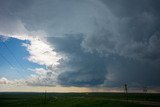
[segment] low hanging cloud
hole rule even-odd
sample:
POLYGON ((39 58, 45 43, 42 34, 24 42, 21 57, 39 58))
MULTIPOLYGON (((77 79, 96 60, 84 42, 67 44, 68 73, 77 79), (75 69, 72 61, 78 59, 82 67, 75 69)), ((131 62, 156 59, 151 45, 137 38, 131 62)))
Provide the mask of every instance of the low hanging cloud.
MULTIPOLYGON (((55 77, 51 77, 47 73, 37 74, 40 76, 32 76, 31 80, 35 81, 40 80, 43 84, 48 77, 47 85, 54 83, 66 86, 101 86, 118 87, 125 83, 135 86, 147 85, 150 86, 159 86, 158 80, 159 82, 160 68, 159 66, 160 62, 160 26, 159 1, 147 0, 114 0, 83 0, 79 1, 71 0, 62 0, 60 1, 56 0, 38 1, 40 0, 30 1, 32 0, 22 1, 17 0, 13 1, 8 0, 1 2, 0 19, 0 33, 3 35, 10 35, 20 39, 27 37, 21 35, 34 35, 30 38, 34 38, 35 32, 44 32, 37 35, 37 40, 30 39, 30 44, 22 44, 26 47, 30 54, 28 60, 41 65, 45 65, 52 73, 58 72, 55 77), (53 64, 56 68, 52 67, 53 64)), ((27 84, 34 85, 31 81, 27 84)), ((36 85, 43 85, 38 83, 35 82, 36 85)))
POLYGON ((49 42, 52 42, 56 44, 55 47, 56 51, 67 55, 68 56, 68 60, 62 60, 61 59, 60 64, 58 67, 59 71, 63 71, 58 76, 58 83, 65 86, 95 86, 101 84, 105 80, 106 70, 107 72, 106 65, 106 59, 103 58, 98 55, 96 55, 84 52, 82 48, 81 47, 81 43, 83 39, 83 35, 79 34, 80 35, 74 35, 68 36, 61 38, 53 37, 55 38, 48 38, 49 42), (97 74, 98 72, 98 76, 97 74))
POLYGON ((10 80, 4 77, 1 77, 0 80, 0 85, 3 86, 12 86, 17 85, 18 86, 25 85, 25 81, 21 79, 22 80, 10 80))
POLYGON ((11 83, 7 78, 3 77, 1 78, 0 79, 0 84, 6 84, 11 83))
POLYGON ((57 85, 57 75, 59 74, 48 69, 40 68, 35 68, 37 69, 33 69, 31 70, 37 74, 34 74, 27 78, 27 80, 25 80, 25 83, 30 86, 53 86, 57 85))
POLYGON ((27 69, 29 70, 35 73, 33 74, 32 74, 26 78, 24 79, 25 78, 21 79, 18 79, 10 80, 4 77, 1 77, 0 80, 0 84, 3 86, 16 86, 14 85, 19 86, 54 86, 58 85, 57 78, 59 73, 46 68, 47 69, 41 68, 37 68, 33 69, 27 69))

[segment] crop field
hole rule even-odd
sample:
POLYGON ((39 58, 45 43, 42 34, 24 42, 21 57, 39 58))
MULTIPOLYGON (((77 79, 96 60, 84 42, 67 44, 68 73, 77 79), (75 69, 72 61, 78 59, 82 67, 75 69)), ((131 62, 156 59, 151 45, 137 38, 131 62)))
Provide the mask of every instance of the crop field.
POLYGON ((150 94, 134 93, 130 93, 126 95, 127 94, 121 93, 0 93, 0 107, 159 107, 160 98, 160 94, 150 94))

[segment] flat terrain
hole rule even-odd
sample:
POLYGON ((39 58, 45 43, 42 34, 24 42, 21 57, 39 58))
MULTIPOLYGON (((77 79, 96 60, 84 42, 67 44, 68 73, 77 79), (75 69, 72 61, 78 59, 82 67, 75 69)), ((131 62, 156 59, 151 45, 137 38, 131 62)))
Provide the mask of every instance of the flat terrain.
POLYGON ((131 93, 127 94, 127 95, 123 93, 46 93, 48 94, 42 93, 0 93, 0 107, 159 107, 160 105, 160 94, 153 94, 131 93))

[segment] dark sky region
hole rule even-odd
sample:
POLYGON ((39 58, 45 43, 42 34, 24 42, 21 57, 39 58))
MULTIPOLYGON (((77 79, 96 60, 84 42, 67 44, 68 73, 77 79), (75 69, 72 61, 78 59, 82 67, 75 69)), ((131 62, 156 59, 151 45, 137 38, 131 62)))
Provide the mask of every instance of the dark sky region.
MULTIPOLYGON (((147 86, 148 87, 153 87, 158 90, 160 86, 160 0, 0 0, 0 26, 1 44, 6 43, 8 46, 13 39, 17 39, 15 45, 19 43, 20 50, 14 51, 15 55, 19 58, 19 62, 22 60, 24 68, 28 69, 27 73, 21 71, 25 78, 21 78, 21 83, 30 86, 47 86, 78 87, 107 87, 111 88, 118 87, 122 87, 125 83, 134 88, 147 86), (27 39, 24 37, 30 35, 27 39), (28 43, 24 40, 30 41, 28 43), (33 51, 37 49, 37 52, 33 51), (38 56, 36 56, 38 52, 38 56)), ((4 68, 8 63, 4 64, 2 59, 1 61, 0 70, 0 84, 14 83, 16 76, 13 80, 4 68), (5 83, 4 81, 10 81, 5 83)), ((4 50, 0 48, 1 54, 5 54, 4 50)), ((10 46, 11 50, 14 50, 14 47, 10 46)), ((18 65, 14 67, 18 67, 18 65)))

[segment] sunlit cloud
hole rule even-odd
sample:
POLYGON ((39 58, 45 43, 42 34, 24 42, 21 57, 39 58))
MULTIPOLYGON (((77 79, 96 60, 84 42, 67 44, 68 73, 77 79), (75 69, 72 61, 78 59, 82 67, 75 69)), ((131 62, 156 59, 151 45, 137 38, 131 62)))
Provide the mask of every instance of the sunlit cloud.
MULTIPOLYGON (((122 84, 126 83, 133 87, 149 86, 158 87, 160 86, 159 80, 160 70, 160 33, 159 28, 160 24, 159 18, 160 20, 159 7, 155 4, 159 4, 159 2, 149 0, 143 1, 127 1, 119 0, 121 2, 109 0, 82 0, 78 1, 72 0, 67 1, 65 0, 48 0, 44 1, 34 0, 34 2, 29 0, 24 2, 5 0, 0 3, 0 41, 7 43, 7 40, 12 39, 17 39, 21 41, 26 41, 19 46, 25 48, 26 56, 20 59, 27 60, 32 65, 37 64, 38 66, 33 66, 30 70, 27 65, 29 72, 25 79, 19 80, 11 80, 5 76, 0 76, 0 84, 14 84, 16 83, 27 86, 46 86, 53 87, 59 86, 72 87, 121 87, 122 84)), ((1 54, 6 54, 3 50, 1 54)))

